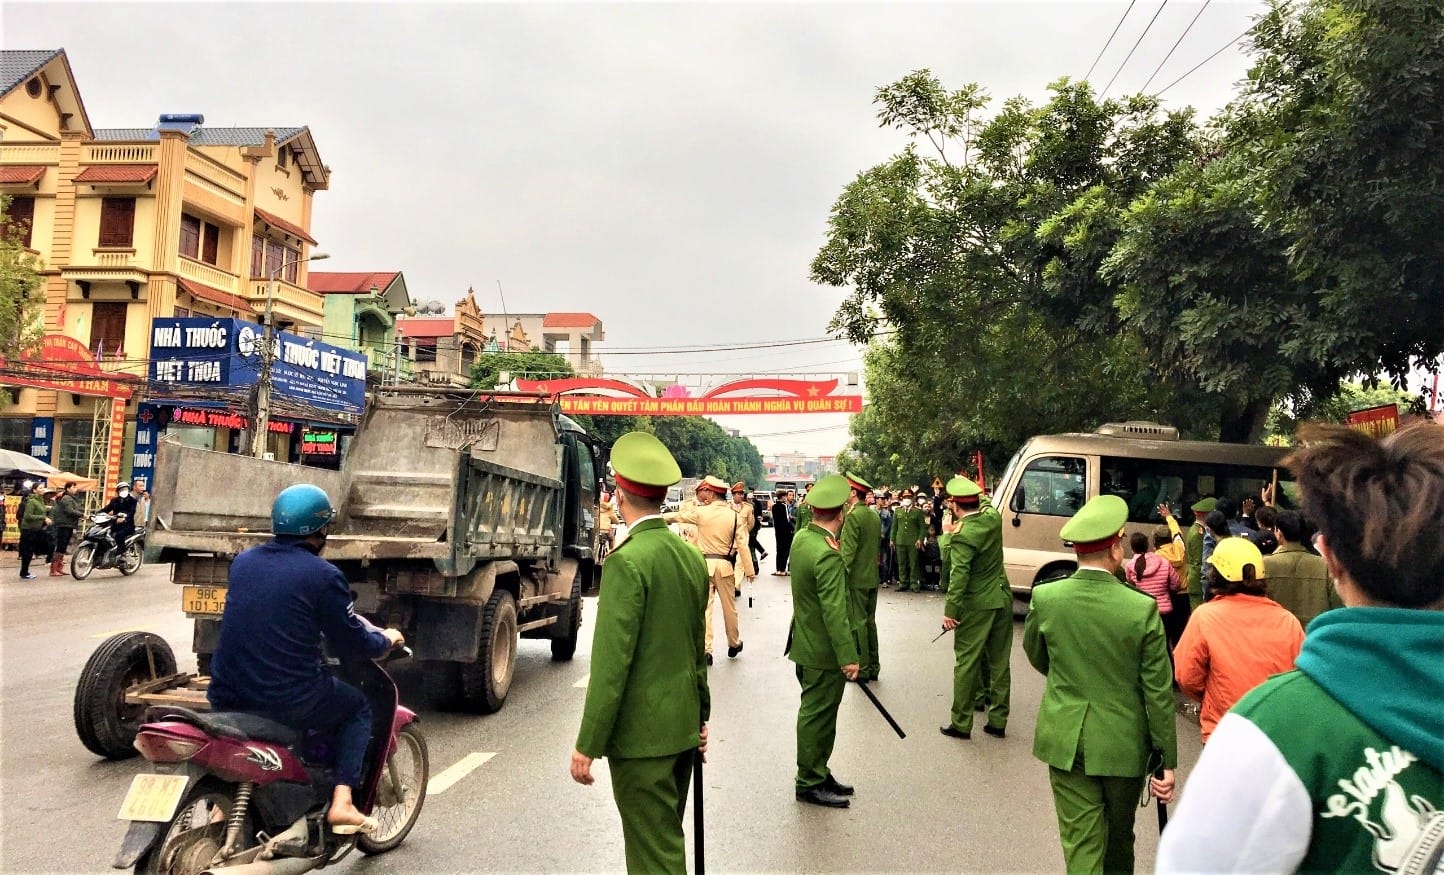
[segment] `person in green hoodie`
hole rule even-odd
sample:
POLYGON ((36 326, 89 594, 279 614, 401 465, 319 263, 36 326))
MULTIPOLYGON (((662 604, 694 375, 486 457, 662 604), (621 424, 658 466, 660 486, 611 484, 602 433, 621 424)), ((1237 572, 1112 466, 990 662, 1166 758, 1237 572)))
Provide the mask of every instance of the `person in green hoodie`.
POLYGON ((591 668, 581 725, 570 762, 570 774, 579 784, 592 785, 591 765, 595 758, 608 757, 614 798, 622 823, 627 871, 635 873, 686 873, 683 816, 695 757, 706 754, 710 700, 703 641, 703 616, 710 589, 707 566, 699 550, 672 534, 659 511, 668 487, 681 479, 681 471, 671 454, 653 435, 635 431, 618 438, 611 451, 618 509, 629 530, 628 537, 609 554, 604 569, 591 655, 591 668))
MULTIPOLYGON (((37 576, 31 572, 30 565, 33 559, 44 556, 48 564, 51 556, 51 548, 47 528, 50 523, 48 506, 42 497, 42 490, 36 487, 23 500, 21 507, 18 526, 20 533, 19 547, 20 573, 21 579, 33 579, 37 576)), ((46 493, 53 493, 54 489, 45 489, 46 493)))
POLYGON ((1300 430, 1298 448, 1285 462, 1300 488, 1304 514, 1319 527, 1315 542, 1345 605, 1311 621, 1294 671, 1274 676, 1245 696, 1223 717, 1194 769, 1158 850, 1158 872, 1323 871, 1437 873, 1444 858, 1444 573, 1444 427, 1422 422, 1380 440, 1343 426, 1308 426, 1300 430))

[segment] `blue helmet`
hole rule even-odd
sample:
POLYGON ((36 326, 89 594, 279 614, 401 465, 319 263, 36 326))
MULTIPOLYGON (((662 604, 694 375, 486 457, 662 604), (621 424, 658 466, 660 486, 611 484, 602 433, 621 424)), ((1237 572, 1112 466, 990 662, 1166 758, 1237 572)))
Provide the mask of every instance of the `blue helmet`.
POLYGON ((274 535, 309 536, 320 530, 334 518, 335 510, 325 492, 312 484, 298 484, 286 488, 277 495, 272 508, 272 531, 274 535))

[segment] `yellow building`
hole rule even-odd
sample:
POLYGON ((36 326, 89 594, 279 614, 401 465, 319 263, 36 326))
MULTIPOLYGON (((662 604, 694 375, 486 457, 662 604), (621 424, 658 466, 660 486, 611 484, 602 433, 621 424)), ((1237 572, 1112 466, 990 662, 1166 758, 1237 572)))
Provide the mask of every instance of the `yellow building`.
MULTIPOLYGON (((17 388, 13 377, 0 376, 14 400, 0 415, 0 446, 35 453, 65 470, 102 475, 107 488, 130 471, 136 403, 145 396, 152 319, 175 316, 219 316, 258 322, 266 304, 269 278, 275 277, 274 316, 277 328, 319 337, 323 320, 323 299, 308 288, 307 261, 316 242, 309 232, 314 194, 329 187, 329 174, 306 127, 207 127, 200 115, 162 115, 152 128, 93 130, 63 50, 49 51, 0 51, 0 192, 11 198, 10 214, 31 223, 28 245, 43 267, 45 351, 84 347, 102 372, 115 378, 112 395, 130 395, 113 402, 91 392, 102 387, 64 375, 66 367, 86 371, 86 363, 37 362, 60 375, 17 388)), ((214 426, 198 438, 221 450, 235 448, 241 429, 214 426)), ((279 459, 291 451, 284 432, 271 436, 279 459)))

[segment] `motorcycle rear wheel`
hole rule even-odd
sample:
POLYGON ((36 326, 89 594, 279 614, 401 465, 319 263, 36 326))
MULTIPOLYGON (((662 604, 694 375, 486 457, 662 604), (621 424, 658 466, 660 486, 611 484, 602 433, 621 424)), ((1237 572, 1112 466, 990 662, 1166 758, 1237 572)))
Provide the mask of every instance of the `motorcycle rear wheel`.
POLYGON ((121 555, 117 561, 116 567, 124 577, 133 574, 141 568, 143 560, 141 549, 138 544, 131 544, 121 555))
MULTIPOLYGON (((197 875, 209 868, 211 860, 224 843, 227 821, 235 803, 235 787, 214 779, 205 779, 191 790, 168 825, 164 834, 136 864, 134 871, 138 875, 197 875)), ((242 830, 242 850, 255 842, 248 811, 242 830)))
POLYGON ((392 850, 402 843, 418 819, 425 797, 429 774, 429 758, 425 738, 415 724, 408 724, 398 734, 396 749, 387 760, 371 815, 379 821, 380 827, 375 833, 357 835, 357 847, 368 856, 392 850))
POLYGON ((87 578, 94 568, 96 548, 95 543, 83 543, 77 549, 71 560, 70 569, 72 576, 77 580, 83 580, 87 578))

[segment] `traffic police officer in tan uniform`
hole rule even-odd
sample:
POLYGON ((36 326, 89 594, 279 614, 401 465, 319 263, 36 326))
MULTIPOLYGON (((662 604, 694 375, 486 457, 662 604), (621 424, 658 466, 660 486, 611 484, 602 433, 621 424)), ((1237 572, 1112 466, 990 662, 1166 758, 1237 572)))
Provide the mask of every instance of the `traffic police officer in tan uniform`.
POLYGON ((842 509, 849 496, 849 484, 841 475, 830 475, 819 481, 804 500, 813 510, 810 524, 794 536, 791 581, 793 613, 786 654, 795 664, 802 696, 796 724, 797 763, 795 786, 797 800, 828 807, 847 808, 854 788, 838 781, 827 765, 835 743, 838 710, 848 680, 857 679, 859 667, 845 571, 837 538, 842 524, 842 509))
POLYGON ((681 470, 665 447, 651 434, 634 432, 617 439, 611 454, 617 487, 616 504, 630 532, 604 564, 584 711, 569 770, 575 781, 592 785, 591 763, 600 756, 609 758, 613 794, 622 821, 627 870, 634 873, 686 873, 683 815, 695 755, 706 752, 710 699, 702 645, 702 616, 708 588, 706 565, 697 550, 672 534, 658 513, 668 486, 680 480, 681 470))
POLYGON ((1067 872, 1133 872, 1134 861, 1134 820, 1140 794, 1147 782, 1151 793, 1165 803, 1172 800, 1177 754, 1172 675, 1165 634, 1155 598, 1122 583, 1116 576, 1124 560, 1122 541, 1128 506, 1118 495, 1101 495, 1087 502, 1059 532, 1077 553, 1078 569, 1071 577, 1035 586, 1025 624, 1024 649, 1031 664, 1047 677, 1034 736, 1033 756, 1047 764, 1067 872), (1149 778, 1150 766, 1162 767, 1162 776, 1149 778))
MULTIPOLYGON (((721 603, 728 644, 728 656, 733 659, 743 651, 743 641, 739 632, 735 601, 735 563, 740 563, 745 581, 752 582, 756 573, 747 546, 748 532, 740 516, 722 498, 728 494, 728 485, 718 477, 707 475, 697 489, 698 502, 696 507, 662 515, 665 522, 680 522, 692 525, 695 531, 694 544, 702 553, 706 561, 712 592, 721 603)), ((704 640, 707 664, 712 664, 713 623, 712 616, 713 595, 709 595, 706 604, 704 640)))

